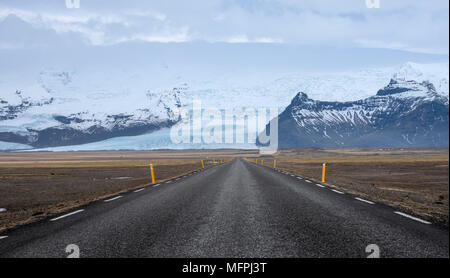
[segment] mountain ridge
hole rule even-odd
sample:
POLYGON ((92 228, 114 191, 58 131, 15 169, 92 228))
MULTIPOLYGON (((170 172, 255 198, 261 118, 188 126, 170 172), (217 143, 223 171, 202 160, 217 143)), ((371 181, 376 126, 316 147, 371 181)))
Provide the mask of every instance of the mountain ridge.
POLYGON ((424 81, 420 83, 412 80, 396 79, 391 79, 390 83, 378 91, 375 96, 356 101, 341 102, 318 101, 309 98, 307 94, 300 92, 294 97, 290 104, 279 116, 279 148, 300 147, 389 147, 448 146, 448 98, 441 96, 430 82, 424 81))

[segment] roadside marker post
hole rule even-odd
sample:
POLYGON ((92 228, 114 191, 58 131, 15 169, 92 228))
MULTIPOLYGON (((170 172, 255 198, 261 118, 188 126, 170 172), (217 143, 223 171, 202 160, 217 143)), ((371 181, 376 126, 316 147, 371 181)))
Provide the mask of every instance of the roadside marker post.
POLYGON ((263 165, 263 159, 261 159, 261 165, 263 165))
POLYGON ((322 168, 322 183, 326 182, 325 181, 326 166, 326 163, 323 163, 322 168))
POLYGON ((201 160, 202 169, 204 169, 204 160, 201 160))
POLYGON ((150 164, 151 176, 153 185, 155 182, 155 178, 153 164, 150 164))
POLYGON ((276 159, 274 159, 273 164, 273 168, 276 168, 276 159))

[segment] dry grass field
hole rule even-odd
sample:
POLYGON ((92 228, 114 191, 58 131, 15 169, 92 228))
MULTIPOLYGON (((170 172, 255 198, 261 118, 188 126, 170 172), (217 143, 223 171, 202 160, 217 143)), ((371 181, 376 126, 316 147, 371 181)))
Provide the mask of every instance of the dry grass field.
POLYGON ((442 224, 448 227, 449 221, 449 149, 330 149, 326 150, 312 149, 292 149, 279 151, 274 157, 263 157, 265 166, 273 166, 273 159, 277 159, 277 167, 308 178, 317 182, 321 182, 322 163, 326 163, 326 184, 352 194, 358 195, 373 201, 387 204, 402 210, 442 224))

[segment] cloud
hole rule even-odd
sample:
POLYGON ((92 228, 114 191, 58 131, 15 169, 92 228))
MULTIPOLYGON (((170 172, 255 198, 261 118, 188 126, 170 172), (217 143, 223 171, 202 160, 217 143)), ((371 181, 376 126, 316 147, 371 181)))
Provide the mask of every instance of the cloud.
POLYGON ((210 42, 217 42, 236 43, 280 43, 284 42, 280 39, 277 39, 266 37, 255 38, 251 39, 246 35, 238 35, 236 36, 232 36, 227 38, 215 40, 210 42))
POLYGON ((108 13, 103 14, 95 13, 82 13, 74 15, 61 14, 46 12, 36 12, 27 10, 6 8, 0 10, 0 22, 9 16, 15 16, 34 27, 42 29, 51 29, 55 31, 59 34, 72 33, 77 33, 87 40, 90 45, 107 45, 130 41, 138 40, 150 42, 184 42, 189 40, 188 30, 189 28, 185 26, 175 27, 171 22, 166 20, 166 15, 159 12, 130 10, 120 14, 108 13))
POLYGON ((368 9, 365 5, 365 0, 347 0, 335 1, 317 0, 313 1, 299 0, 264 0, 242 1, 238 0, 156 1, 121 0, 115 1, 100 0, 91 2, 81 0, 81 9, 65 9, 60 1, 50 0, 41 6, 34 5, 34 1, 16 1, 6 0, 0 6, 0 21, 8 15, 15 15, 36 28, 55 30, 58 34, 75 33, 81 36, 86 43, 93 45, 108 45, 138 40, 140 41, 166 43, 195 41, 237 43, 278 43, 308 45, 332 45, 342 47, 383 48, 425 53, 448 53, 449 40, 448 31, 448 2, 437 0, 424 1, 412 0, 381 1, 381 7, 377 9, 368 9))
POLYGON ((188 27, 184 27, 176 32, 171 31, 169 32, 164 32, 157 34, 158 33, 142 34, 138 34, 131 37, 123 38, 122 37, 122 42, 129 41, 143 41, 147 42, 170 43, 179 43, 186 42, 190 40, 188 32, 188 27))
POLYGON ((147 17, 151 17, 158 20, 162 21, 166 20, 167 16, 163 13, 156 12, 150 11, 132 10, 130 11, 125 11, 124 14, 131 16, 147 17))

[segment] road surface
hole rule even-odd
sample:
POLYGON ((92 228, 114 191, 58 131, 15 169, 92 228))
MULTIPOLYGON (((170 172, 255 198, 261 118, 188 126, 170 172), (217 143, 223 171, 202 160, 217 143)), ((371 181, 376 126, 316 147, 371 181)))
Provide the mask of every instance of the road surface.
POLYGON ((252 257, 367 257, 366 247, 371 244, 377 244, 380 257, 449 257, 449 230, 395 212, 393 208, 355 197, 286 173, 239 159, 171 181, 95 202, 90 204, 33 224, 27 225, 0 235, 0 257, 67 257, 66 247, 71 244, 77 244, 81 257, 235 257, 241 258, 252 257))

